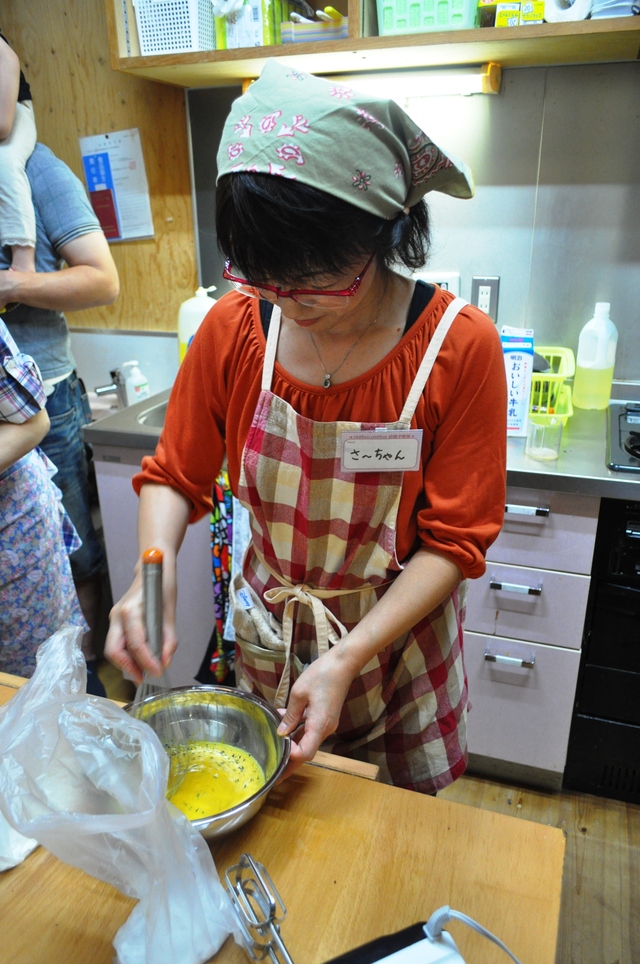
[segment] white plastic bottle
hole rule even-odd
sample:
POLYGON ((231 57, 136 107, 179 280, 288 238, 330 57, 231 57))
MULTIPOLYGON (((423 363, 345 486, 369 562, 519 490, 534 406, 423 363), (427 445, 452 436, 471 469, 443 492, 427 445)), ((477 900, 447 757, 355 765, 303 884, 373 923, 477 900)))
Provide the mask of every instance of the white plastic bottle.
POLYGON ((148 381, 139 368, 137 359, 122 364, 121 369, 124 379, 127 406, 132 405, 150 396, 150 390, 148 381))
POLYGON ((216 290, 215 285, 208 288, 198 287, 194 297, 188 299, 181 304, 179 309, 178 320, 179 361, 182 362, 193 337, 208 312, 215 303, 215 299, 209 297, 207 292, 216 290))
POLYGON ((584 409, 606 409, 609 403, 615 362, 618 333, 616 328, 609 316, 610 303, 596 303, 594 317, 585 325, 580 334, 576 364, 573 397, 573 403, 576 407, 584 409))

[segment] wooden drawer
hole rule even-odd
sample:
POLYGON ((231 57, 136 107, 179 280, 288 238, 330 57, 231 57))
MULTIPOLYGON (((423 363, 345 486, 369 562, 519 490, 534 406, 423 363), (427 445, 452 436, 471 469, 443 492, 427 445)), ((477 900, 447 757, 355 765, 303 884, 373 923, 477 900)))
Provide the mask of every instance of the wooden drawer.
POLYGON ((471 707, 468 718, 468 744, 470 753, 560 773, 564 770, 580 657, 579 651, 562 648, 527 644, 511 639, 481 635, 464 631, 464 649, 471 707), (533 661, 533 668, 487 661, 484 654, 488 651, 492 655, 533 661))
POLYGON ((488 561, 486 573, 479 579, 470 582, 465 627, 471 631, 496 636, 502 636, 580 650, 590 581, 587 576, 514 566, 498 565, 488 561))
POLYGON ((497 562, 585 574, 590 574, 600 502, 599 498, 554 492, 555 491, 508 487, 504 526, 496 541, 488 550, 487 559, 497 562))

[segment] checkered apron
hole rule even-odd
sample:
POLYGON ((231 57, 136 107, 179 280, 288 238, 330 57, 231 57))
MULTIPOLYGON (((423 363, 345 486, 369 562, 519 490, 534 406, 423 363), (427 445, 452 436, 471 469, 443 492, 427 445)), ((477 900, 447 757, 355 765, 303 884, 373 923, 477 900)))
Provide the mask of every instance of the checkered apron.
MULTIPOLYGON (((380 428, 407 430, 448 329, 466 301, 455 299, 447 308, 431 340, 397 423, 318 422, 299 416, 287 402, 270 392, 282 314, 274 306, 266 348, 261 391, 243 453, 238 497, 250 514, 252 536, 241 574, 236 575, 231 587, 236 637, 236 672, 239 688, 260 694, 276 707, 285 707, 290 687, 307 665, 356 626, 403 568, 396 555, 396 527, 403 472, 352 473, 341 470, 341 433, 380 428)), ((384 781, 430 794, 447 785, 465 770, 467 689, 462 656, 462 624, 466 587, 464 583, 435 610, 373 658, 352 683, 341 712, 338 728, 324 749, 378 764, 384 781)))

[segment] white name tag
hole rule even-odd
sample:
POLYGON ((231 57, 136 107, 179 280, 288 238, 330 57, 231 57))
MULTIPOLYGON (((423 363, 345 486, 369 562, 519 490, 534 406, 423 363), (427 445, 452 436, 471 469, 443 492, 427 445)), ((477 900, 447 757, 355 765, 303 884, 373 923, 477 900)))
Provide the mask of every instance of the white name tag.
POLYGON ((376 430, 349 432, 343 432, 341 439, 341 469, 346 472, 379 472, 418 471, 421 467, 422 429, 415 430, 376 430))

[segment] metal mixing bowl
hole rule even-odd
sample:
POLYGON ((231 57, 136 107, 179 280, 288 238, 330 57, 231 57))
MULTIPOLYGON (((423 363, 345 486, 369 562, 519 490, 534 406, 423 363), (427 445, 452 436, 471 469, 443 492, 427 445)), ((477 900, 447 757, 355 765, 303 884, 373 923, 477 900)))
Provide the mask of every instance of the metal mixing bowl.
POLYGON ((169 694, 149 696, 137 706, 137 716, 144 719, 154 730, 162 729, 167 718, 179 723, 181 736, 187 743, 192 740, 224 743, 248 751, 260 765, 265 775, 265 785, 257 792, 240 804, 221 813, 190 821, 207 838, 220 837, 238 828, 254 816, 263 805, 269 792, 283 772, 289 759, 290 739, 276 735, 281 717, 272 707, 259 697, 226 687, 210 685, 172 689, 169 694))

